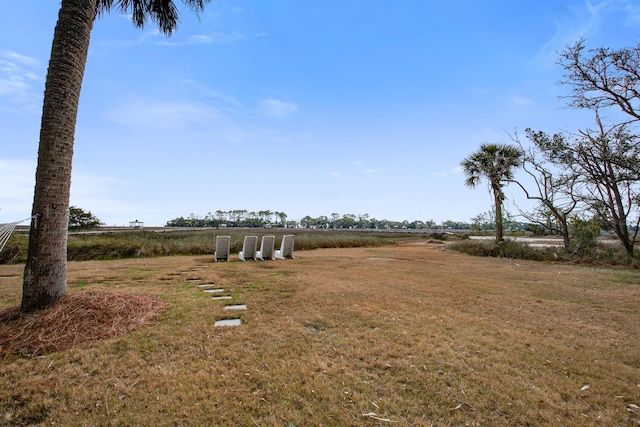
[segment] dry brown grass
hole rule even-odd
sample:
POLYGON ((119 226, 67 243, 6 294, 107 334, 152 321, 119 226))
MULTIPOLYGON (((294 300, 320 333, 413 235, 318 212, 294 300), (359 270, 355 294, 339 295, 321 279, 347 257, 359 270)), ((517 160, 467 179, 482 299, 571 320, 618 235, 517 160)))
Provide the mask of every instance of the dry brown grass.
MULTIPOLYGON (((296 253, 301 257, 291 261, 211 263, 210 257, 175 257, 135 260, 71 263, 69 273, 70 295, 93 291, 156 295, 172 306, 150 325, 121 336, 31 358, 10 355, 0 362, 0 424, 12 425, 204 425, 281 426, 404 425, 410 426, 453 425, 625 425, 638 424, 640 399, 640 275, 637 271, 592 268, 468 256, 446 252, 436 245, 415 244, 371 249, 325 249, 296 253), (225 303, 247 303, 240 328, 213 328, 213 322, 231 314, 195 284, 213 282, 234 297, 225 303)), ((0 308, 19 303, 21 266, 0 266, 0 308)))

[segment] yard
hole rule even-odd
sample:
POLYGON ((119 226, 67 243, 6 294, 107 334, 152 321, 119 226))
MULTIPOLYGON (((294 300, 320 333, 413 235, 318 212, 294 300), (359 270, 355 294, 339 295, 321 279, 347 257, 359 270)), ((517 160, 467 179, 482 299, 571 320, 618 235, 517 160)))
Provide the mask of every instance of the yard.
MULTIPOLYGON (((178 256, 128 260, 70 262, 69 267, 69 294, 93 291, 153 295, 170 304, 151 324, 117 337, 29 357, 9 355, 0 361, 0 425, 10 425, 303 426, 400 425, 411 426, 640 425, 640 278, 638 270, 601 268, 468 256, 447 251, 444 245, 409 241, 395 246, 297 251, 295 260, 212 263, 212 256, 178 256), (214 321, 238 317, 243 324, 235 327, 214 327, 214 321), (247 310, 225 310, 225 305, 246 304, 247 310), (206 283, 217 292, 204 292, 206 283)), ((0 309, 18 305, 20 300, 22 265, 0 265, 0 309)))

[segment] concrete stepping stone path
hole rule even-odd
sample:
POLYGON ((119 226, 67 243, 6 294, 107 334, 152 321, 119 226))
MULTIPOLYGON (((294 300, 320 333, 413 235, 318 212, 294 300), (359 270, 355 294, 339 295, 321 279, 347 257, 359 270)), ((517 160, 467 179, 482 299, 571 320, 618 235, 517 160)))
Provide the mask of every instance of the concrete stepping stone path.
POLYGON ((231 326, 239 326, 242 324, 242 320, 238 318, 234 319, 225 319, 219 320, 214 323, 214 327, 231 326))
MULTIPOLYGON (((222 288, 216 287, 215 283, 200 283, 196 285, 206 293, 215 294, 223 293, 226 291, 222 288)), ((240 326, 243 321, 239 318, 233 318, 229 319, 221 319, 214 322, 214 327, 236 326, 240 326)), ((247 304, 230 304, 224 306, 222 310, 231 311, 247 310, 247 304)), ((176 275, 180 275, 210 267, 208 265, 200 265, 186 271, 182 271, 176 275)), ((212 300, 216 301, 221 300, 229 300, 234 298, 230 295, 217 295, 212 297, 212 300)), ((186 281, 192 283, 200 282, 202 278, 187 278, 186 281)))
POLYGON ((220 296, 216 296, 212 297, 212 300, 225 300, 232 299, 233 297, 229 295, 224 295, 220 296))

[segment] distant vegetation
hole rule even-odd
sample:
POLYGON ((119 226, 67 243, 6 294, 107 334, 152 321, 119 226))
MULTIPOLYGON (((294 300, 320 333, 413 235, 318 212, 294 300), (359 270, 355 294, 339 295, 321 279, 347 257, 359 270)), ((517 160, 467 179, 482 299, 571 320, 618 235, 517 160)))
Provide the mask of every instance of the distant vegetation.
POLYGON ((91 229, 99 226, 103 224, 100 219, 93 214, 89 211, 75 206, 70 206, 69 211, 69 224, 68 226, 69 230, 74 230, 91 229))
POLYGON ((506 239, 497 245, 495 241, 483 240, 475 240, 463 239, 449 244, 447 248, 453 250, 475 256, 483 256, 526 260, 541 261, 566 262, 571 263, 610 266, 630 266, 636 268, 640 267, 640 257, 636 254, 632 256, 628 256, 620 244, 608 243, 597 243, 591 240, 588 246, 567 248, 558 246, 541 248, 533 247, 526 243, 510 239, 506 239))
MULTIPOLYGON (((219 235, 231 235, 231 254, 236 254, 241 250, 244 235, 275 235, 278 247, 283 234, 295 234, 295 251, 324 248, 376 247, 410 241, 422 241, 432 243, 446 243, 446 248, 471 255, 531 260, 608 265, 640 266, 638 256, 628 257, 619 245, 610 243, 598 243, 594 236, 583 231, 573 241, 582 245, 572 245, 569 249, 561 247, 536 248, 522 242, 507 238, 504 242, 497 244, 492 240, 469 240, 469 232, 442 232, 437 230, 420 232, 409 230, 327 230, 301 229, 221 229, 217 230, 198 228, 182 231, 153 231, 139 230, 69 234, 67 254, 69 261, 106 260, 183 255, 213 255, 215 248, 215 237, 219 235)), ((27 233, 15 232, 0 255, 0 264, 25 263, 28 241, 27 233)), ((510 237, 523 233, 509 233, 510 237)))
MULTIPOLYGON (((329 216, 322 215, 317 217, 306 216, 299 220, 288 220, 288 215, 283 212, 261 211, 257 212, 242 210, 222 211, 218 210, 214 213, 209 213, 203 217, 192 213, 187 217, 181 217, 170 220, 166 223, 166 227, 243 227, 252 228, 277 227, 315 229, 333 229, 337 230, 358 229, 384 230, 403 229, 426 230, 491 230, 495 225, 492 212, 483 213, 473 218, 471 223, 458 221, 447 220, 438 224, 434 220, 393 221, 384 219, 380 220, 372 217, 368 214, 343 214, 333 213, 329 216)), ((505 230, 526 230, 531 224, 516 222, 508 212, 504 214, 505 230)))
MULTIPOLYGON (((282 234, 295 234, 295 251, 322 248, 371 247, 393 244, 399 240, 437 238, 447 238, 442 234, 431 235, 384 232, 364 232, 300 230, 253 230, 249 232, 245 230, 192 230, 158 232, 141 230, 112 232, 70 234, 68 241, 68 261, 100 260, 181 255, 200 255, 213 254, 215 250, 215 236, 220 235, 231 235, 231 252, 236 254, 241 250, 244 235, 276 235, 276 246, 280 245, 282 234)), ((28 242, 27 234, 15 232, 0 255, 0 263, 7 264, 25 262, 28 242)))

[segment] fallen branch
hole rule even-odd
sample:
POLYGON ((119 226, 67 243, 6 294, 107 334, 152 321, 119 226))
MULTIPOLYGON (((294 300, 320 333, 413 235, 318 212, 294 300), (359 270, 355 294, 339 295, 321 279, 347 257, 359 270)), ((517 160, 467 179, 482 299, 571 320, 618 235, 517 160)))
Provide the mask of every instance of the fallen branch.
POLYGON ((366 417, 382 422, 396 423, 399 421, 390 420, 392 419, 378 417, 378 415, 377 414, 373 412, 369 412, 369 413, 364 414, 361 416, 366 417))
POLYGON ((465 402, 460 402, 453 408, 451 408, 451 412, 452 411, 460 409, 465 406, 469 408, 471 411, 475 411, 476 409, 472 406, 469 404, 465 402))

